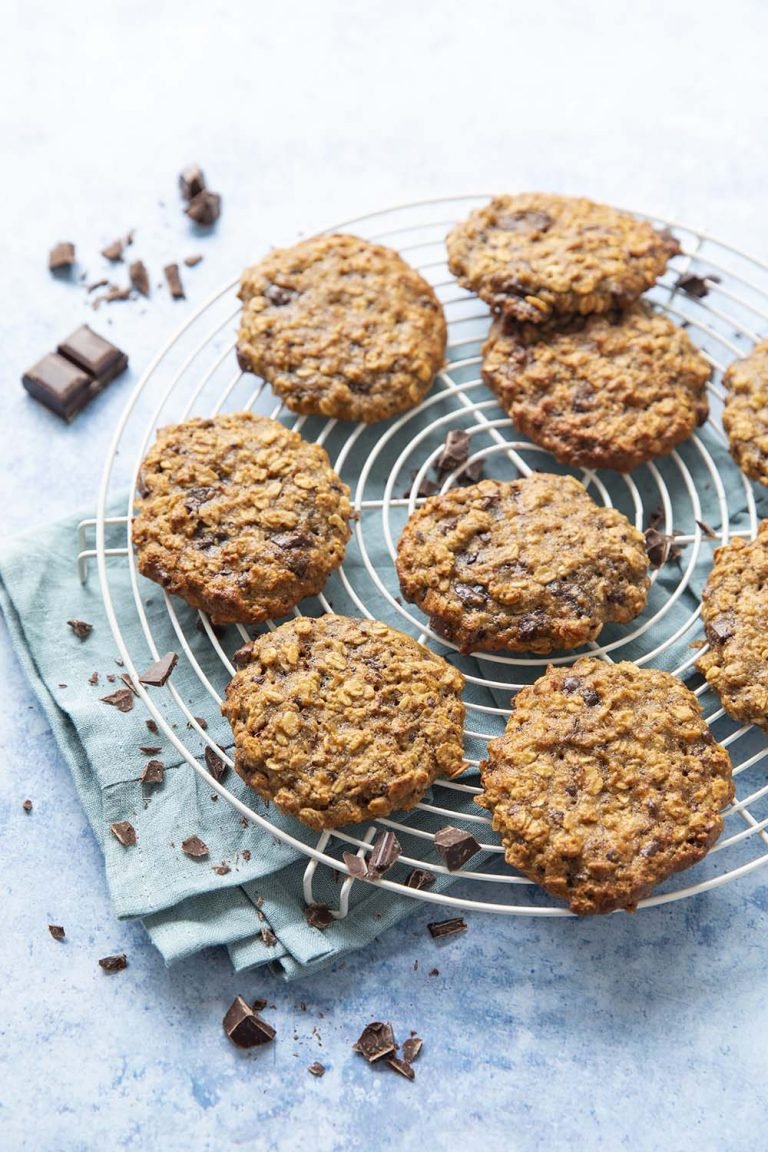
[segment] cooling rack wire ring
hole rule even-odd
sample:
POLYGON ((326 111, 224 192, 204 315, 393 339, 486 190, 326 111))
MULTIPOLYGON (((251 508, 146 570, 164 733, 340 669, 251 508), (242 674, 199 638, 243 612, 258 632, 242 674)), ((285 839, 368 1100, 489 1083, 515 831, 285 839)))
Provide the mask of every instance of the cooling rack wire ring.
MULTIPOLYGON (((310 841, 307 830, 295 823, 273 824, 266 806, 258 810, 212 777, 191 741, 211 748, 231 768, 232 758, 195 719, 208 699, 218 708, 222 685, 233 672, 230 649, 251 636, 239 625, 234 645, 224 643, 204 614, 190 627, 190 613, 164 593, 163 629, 198 678, 200 699, 189 705, 170 678, 164 690, 173 702, 174 727, 137 676, 145 665, 167 648, 145 610, 146 583, 138 575, 130 539, 132 504, 140 462, 159 424, 255 406, 325 445, 337 470, 350 485, 358 518, 344 564, 315 602, 315 611, 333 611, 332 601, 345 603, 347 612, 382 618, 461 665, 468 686, 466 736, 473 748, 503 729, 510 696, 551 664, 572 663, 577 653, 544 658, 485 652, 463 663, 455 649, 431 631, 417 611, 401 602, 393 578, 395 549, 403 522, 420 500, 416 493, 434 465, 447 431, 458 426, 470 433, 472 449, 467 463, 443 479, 442 491, 452 487, 469 465, 481 462, 491 475, 506 469, 525 476, 534 469, 559 470, 548 453, 520 437, 480 380, 480 348, 488 323, 488 310, 454 281, 447 269, 443 238, 452 225, 490 197, 477 195, 420 202, 353 219, 336 227, 394 247, 434 285, 449 324, 448 362, 420 407, 372 428, 293 416, 277 403, 270 406, 264 383, 232 369, 238 309, 235 280, 226 285, 185 322, 150 364, 128 400, 106 458, 95 519, 80 524, 78 565, 82 580, 95 558, 106 614, 125 668, 163 735, 208 786, 251 823, 308 857, 303 888, 307 903, 315 902, 315 873, 321 863, 339 875, 337 919, 347 915, 354 880, 340 857, 343 850, 365 856, 380 827, 394 830, 407 846, 400 863, 458 881, 447 890, 412 889, 386 876, 376 882, 379 888, 453 909, 546 917, 571 916, 535 885, 506 866, 487 813, 468 803, 479 791, 476 774, 439 782, 415 812, 423 826, 411 826, 408 815, 373 821, 364 832, 339 828, 310 841), (471 828, 484 851, 458 873, 449 874, 433 849, 434 828, 458 819, 471 828), (200 628, 217 659, 218 678, 204 671, 193 649, 191 627, 200 628), (146 646, 129 647, 123 630, 138 619, 146 646), (115 573, 127 570, 131 596, 115 589, 115 573)), ((637 665, 662 666, 691 681, 710 725, 733 758, 737 791, 722 837, 703 862, 682 876, 672 878, 639 907, 659 905, 719 887, 768 863, 768 784, 764 784, 765 738, 750 727, 733 724, 693 668, 703 638, 695 581, 697 564, 710 559, 712 547, 737 535, 754 538, 759 518, 752 488, 721 448, 726 443, 717 416, 723 398, 721 375, 729 360, 744 354, 768 329, 768 266, 740 250, 662 216, 652 216, 654 224, 675 229, 684 249, 650 295, 656 306, 685 327, 713 367, 710 423, 669 456, 629 475, 576 470, 597 502, 620 507, 642 529, 652 512, 660 514, 659 529, 676 534, 683 551, 679 567, 654 571, 648 609, 622 631, 609 627, 585 650, 606 661, 620 659, 630 644, 637 665), (681 291, 677 279, 690 272, 706 281, 707 295, 698 298, 681 291), (673 508, 670 480, 679 494, 673 508)), ((470 770, 478 765, 479 755, 467 755, 470 770)))

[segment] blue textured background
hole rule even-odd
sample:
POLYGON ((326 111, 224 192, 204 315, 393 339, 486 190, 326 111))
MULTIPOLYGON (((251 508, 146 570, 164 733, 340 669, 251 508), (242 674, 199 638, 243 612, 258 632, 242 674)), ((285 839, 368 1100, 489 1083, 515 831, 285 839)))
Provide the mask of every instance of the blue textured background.
MULTIPOLYGON (((538 188, 574 192, 678 217, 768 258, 766 96, 767 8, 756 0, 641 5, 593 0, 532 6, 515 2, 259 3, 5 0, 0 45, 1 442, 3 530, 12 533, 91 502, 112 428, 138 372, 181 319, 270 244, 391 203, 470 190, 538 188), (117 341, 131 355, 132 369, 69 428, 27 399, 17 380, 24 369, 84 319, 117 341), (46 250, 59 239, 72 239, 90 279, 109 271, 98 249, 131 227, 156 284, 163 264, 201 250, 205 262, 183 273, 188 300, 174 303, 159 289, 150 300, 89 310, 80 288, 47 275, 46 250), (210 236, 197 237, 179 209, 175 173, 196 158, 225 199, 221 223, 210 236)), ((469 917, 469 931, 440 946, 426 934, 427 909, 336 970, 289 988, 265 975, 234 979, 223 956, 208 954, 166 971, 138 925, 116 923, 106 898, 101 861, 64 766, 5 644, 0 653, 0 892, 4 923, 0 938, 0 1148, 58 1152, 103 1148, 398 1149, 438 1148, 470 1139, 489 1151, 572 1148, 715 1152, 765 1149, 767 873, 706 896, 640 914, 585 922, 469 917), (426 1039, 415 1085, 367 1065, 349 1049, 365 1021, 390 1018, 401 1038, 413 1027, 426 1039), (269 998, 278 1042, 255 1055, 234 1050, 221 1032, 221 1016, 235 992, 269 998), (98 956, 125 949, 131 966, 112 978, 97 969, 98 956), (47 923, 66 925, 66 944, 50 939, 47 923), (329 1066, 322 1081, 305 1072, 315 1058, 329 1066)))

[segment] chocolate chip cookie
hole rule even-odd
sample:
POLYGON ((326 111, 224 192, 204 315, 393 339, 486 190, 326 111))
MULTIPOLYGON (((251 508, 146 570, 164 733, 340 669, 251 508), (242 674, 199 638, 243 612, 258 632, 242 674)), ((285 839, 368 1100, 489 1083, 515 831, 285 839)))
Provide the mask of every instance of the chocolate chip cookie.
POLYGON ((713 566, 702 594, 702 616, 709 648, 697 661, 697 668, 720 697, 725 710, 735 719, 755 724, 768 731, 768 522, 761 521, 756 539, 752 541, 737 538, 715 551, 713 566))
POLYGON ((617 510, 597 506, 576 478, 535 473, 524 479, 504 483, 488 480, 429 498, 408 520, 398 546, 397 569, 403 595, 429 615, 432 628, 464 652, 503 649, 547 654, 556 649, 570 649, 595 639, 607 621, 627 622, 644 609, 650 581, 643 535, 617 510))
POLYGON ((498 196, 454 228, 447 238, 450 270, 463 286, 477 293, 493 310, 520 321, 540 324, 554 316, 601 313, 631 304, 664 272, 669 258, 681 252, 678 241, 668 233, 655 230, 650 223, 588 199, 536 193, 498 196))
POLYGON ((273 420, 246 411, 207 419, 194 419, 160 429, 155 443, 142 463, 133 533, 141 573, 210 615, 214 623, 243 622, 252 624, 289 612, 302 598, 320 592, 329 574, 341 564, 350 534, 349 490, 332 469, 326 451, 273 420))
POLYGON ((561 326, 532 327, 494 322, 483 350, 482 378, 520 431, 549 451, 562 463, 577 467, 610 468, 625 473, 647 461, 670 452, 708 418, 707 382, 712 369, 681 328, 640 302, 624 313, 575 319, 561 326))
POLYGON ((695 697, 679 680, 665 672, 638 668, 629 662, 612 665, 584 656, 571 667, 554 667, 516 696, 504 735, 489 744, 488 757, 480 766, 483 792, 477 801, 493 813, 493 827, 501 836, 507 862, 569 905, 578 915, 632 909, 662 880, 702 859, 724 827, 720 811, 734 796, 729 754, 713 739, 695 697))
POLYGON ((260 374, 289 408, 296 412, 371 423, 416 406, 424 398, 444 360, 447 328, 442 310, 432 287, 393 250, 347 234, 315 237, 287 249, 276 249, 243 274, 239 294, 243 307, 237 354, 242 368, 260 374))
POLYGON ((768 339, 757 344, 749 355, 730 364, 723 377, 726 396, 723 413, 723 425, 728 435, 731 454, 738 465, 747 476, 768 486, 768 339))
POLYGON ((273 800, 278 808, 317 830, 385 816, 395 809, 412 809, 438 775, 455 775, 463 769, 463 681, 460 673, 414 640, 378 622, 330 615, 317 619, 301 618, 292 620, 240 650, 236 658, 239 670, 228 686, 222 710, 235 736, 235 769, 264 799, 273 800))

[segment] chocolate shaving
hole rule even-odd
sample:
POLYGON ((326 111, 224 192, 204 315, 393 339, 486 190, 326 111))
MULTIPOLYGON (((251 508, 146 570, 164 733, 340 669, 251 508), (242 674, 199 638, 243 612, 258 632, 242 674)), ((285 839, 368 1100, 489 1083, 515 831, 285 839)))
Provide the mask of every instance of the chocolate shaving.
POLYGON ((368 876, 368 867, 365 858, 344 850, 342 854, 343 861, 347 868, 350 875, 358 879, 366 879, 368 876))
POLYGON ((221 208, 221 199, 220 195, 204 188, 191 199, 185 211, 189 218, 199 225, 207 227, 213 225, 220 216, 221 208))
POLYGON ((125 685, 134 695, 138 696, 138 692, 132 679, 128 673, 121 673, 119 677, 120 679, 125 685))
POLYGON ((181 842, 181 848, 184 853, 191 857, 198 858, 203 857, 208 855, 208 848, 204 841, 196 835, 192 835, 181 842))
POLYGON ((124 244, 123 239, 116 239, 101 250, 101 255, 111 262, 117 262, 122 260, 124 244))
MULTIPOLYGON (((192 717, 197 723, 200 728, 204 731, 208 729, 208 724, 206 719, 198 716, 192 717)), ((191 724, 188 723, 187 727, 191 727, 191 724)))
POLYGON ((147 728, 151 733, 156 734, 158 733, 158 727, 157 722, 151 718, 144 721, 147 728))
POLYGON ((231 869, 229 865, 223 862, 221 864, 213 866, 212 870, 218 875, 222 876, 230 873, 231 869))
POLYGON ((434 466, 439 480, 443 479, 448 473, 452 472, 466 463, 469 455, 470 437, 468 433, 461 429, 450 430, 446 438, 445 444, 434 466))
POLYGON ((323 930, 330 926, 334 922, 334 918, 326 904, 322 903, 316 903, 305 906, 304 917, 308 925, 323 930))
POLYGON ((147 298, 150 294, 150 283, 149 274, 145 265, 142 260, 136 260, 129 265, 129 277, 133 288, 147 298))
POLYGON ((326 1069, 324 1065, 318 1061, 316 1061, 309 1065, 307 1070, 314 1076, 320 1078, 325 1074, 326 1069))
POLYGON ((101 958, 98 962, 99 966, 106 972, 112 973, 120 971, 126 968, 128 963, 126 954, 122 953, 101 958))
POLYGON ((237 996, 227 1011, 223 1020, 223 1028, 229 1039, 237 1046, 243 1048, 250 1048, 266 1044, 272 1041, 276 1035, 275 1029, 254 1012, 250 1005, 241 996, 237 996))
POLYGON ((113 284, 106 292, 94 298, 92 302, 92 308, 97 309, 102 302, 110 303, 120 301, 126 301, 131 299, 131 289, 126 287, 121 288, 113 284))
POLYGON ((179 176, 179 184, 181 193, 185 200, 189 201, 201 192, 206 187, 204 174, 200 166, 196 164, 191 164, 184 168, 179 176))
POLYGON ((131 823, 127 821, 120 821, 111 824, 110 829, 114 836, 125 846, 134 846, 137 842, 137 838, 135 829, 131 823))
POLYGON ((178 654, 171 651, 153 663, 149 667, 139 678, 139 682, 146 686, 164 686, 174 669, 178 661, 178 654))
POLYGON ((178 264, 172 263, 164 267, 164 273, 171 296, 175 299, 181 299, 185 298, 185 294, 182 282, 180 276, 178 264))
POLYGON ((139 751, 144 755, 149 756, 153 756, 161 752, 161 746, 140 746, 139 751))
POLYGON ((29 799, 25 799, 22 803, 22 807, 25 812, 30 812, 33 808, 33 802, 29 799))
POLYGON ((430 922, 427 926, 430 933, 433 938, 439 938, 459 933, 465 930, 467 926, 463 918, 457 917, 438 922, 430 922))
POLYGON ((405 1040, 402 1046, 402 1052, 403 1058, 408 1064, 412 1064, 419 1056, 423 1045, 423 1040, 416 1035, 413 1035, 405 1040))
POLYGON ((162 761, 157 759, 151 759, 147 763, 140 777, 140 783, 146 786, 162 785, 164 781, 164 765, 162 761))
POLYGON ((718 535, 712 527, 706 522, 699 520, 694 521, 706 537, 713 539, 717 539, 718 535))
POLYGON ((705 298, 709 293, 709 286, 707 281, 714 283, 720 283, 721 279, 718 275, 708 274, 704 277, 693 273, 687 273, 680 276, 676 282, 675 287, 681 289, 689 295, 696 298, 705 298))
POLYGON ((652 526, 645 531, 645 548, 650 564, 655 568, 661 568, 665 563, 677 560, 682 553, 682 547, 675 544, 675 534, 668 534, 660 532, 656 527, 652 526))
POLYGON ((67 621, 67 623, 77 637, 82 640, 88 636, 93 630, 93 625, 84 621, 75 619, 71 619, 67 621))
POLYGON ((377 879, 383 875, 394 865, 401 853, 401 846, 393 832, 388 830, 381 833, 374 843, 367 864, 367 870, 370 878, 377 879))
POLYGON ((261 930, 260 934, 264 944, 268 947, 274 947, 277 943, 277 938, 270 928, 264 926, 261 930))
POLYGON ((50 271, 57 271, 65 269, 69 270, 76 261, 75 245, 70 242, 59 242, 49 251, 48 266, 50 271))
POLYGON ((434 841, 435 847, 449 871, 455 871, 461 868, 463 864, 480 850, 480 845, 471 833, 449 826, 441 829, 435 834, 434 841))
POLYGON ((133 709, 134 699, 134 694, 129 688, 122 688, 107 696, 101 698, 101 701, 117 708, 120 712, 127 713, 133 709))
POLYGON ((407 887, 419 890, 430 888, 434 885, 436 878, 433 873, 425 869, 416 868, 412 870, 406 878, 404 882, 407 887))
POLYGON ((407 1079, 413 1081, 415 1078, 415 1073, 411 1066, 407 1061, 398 1058, 394 1056, 389 1056, 386 1062, 388 1066, 407 1079))
POLYGON ((206 746, 204 755, 207 769, 213 778, 218 782, 223 778, 227 771, 227 765, 215 751, 210 746, 206 746))
POLYGON ((188 267, 193 267, 199 264, 203 259, 203 255, 198 253, 185 257, 183 263, 188 267))
POLYGON ((395 1053, 396 1045, 392 1027, 390 1023, 374 1021, 367 1025, 354 1045, 353 1050, 364 1056, 369 1063, 374 1063, 383 1057, 395 1053))
POLYGON ((115 674, 111 673, 107 673, 106 676, 107 681, 111 683, 115 683, 116 679, 116 678, 115 674))
POLYGON ((65 930, 63 926, 49 924, 48 929, 51 935, 55 940, 60 941, 65 940, 65 930))

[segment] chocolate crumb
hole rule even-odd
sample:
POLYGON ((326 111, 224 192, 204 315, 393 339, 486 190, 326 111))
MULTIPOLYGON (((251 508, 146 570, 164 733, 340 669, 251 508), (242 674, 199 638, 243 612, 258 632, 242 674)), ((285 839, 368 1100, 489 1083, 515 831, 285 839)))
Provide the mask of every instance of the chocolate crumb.
POLYGON ((101 255, 111 262, 117 262, 122 260, 124 244, 123 239, 116 239, 101 250, 101 255))
POLYGON ((204 174, 200 166, 196 164, 191 164, 184 168, 179 176, 179 184, 181 193, 185 200, 189 201, 201 192, 206 187, 204 174))
MULTIPOLYGON (((208 726, 207 722, 204 718, 195 716, 193 719, 203 731, 207 730, 208 726)), ((188 721, 187 725, 188 729, 193 727, 192 723, 188 721)))
POLYGON ((126 969, 128 963, 126 953, 102 957, 98 962, 99 966, 106 972, 112 973, 126 969))
POLYGON ((246 848, 242 850, 241 855, 245 862, 249 862, 251 859, 251 854, 250 850, 246 848))
POLYGON ((48 929, 51 935, 55 940, 60 941, 65 940, 65 930, 63 926, 49 924, 48 929))
POLYGON ((661 568, 665 563, 677 560, 682 552, 682 548, 674 543, 676 534, 668 534, 660 532, 654 525, 645 530, 645 548, 650 564, 655 568, 661 568))
POLYGON ((430 922, 427 926, 430 933, 433 938, 439 938, 450 935, 457 934, 465 930, 467 926, 463 918, 457 917, 438 922, 430 922))
POLYGON ((230 873, 231 869, 229 865, 224 862, 218 865, 214 865, 212 869, 216 874, 222 876, 230 873))
POLYGON ((429 971, 428 976, 433 977, 439 976, 439 969, 435 967, 436 968, 433 968, 429 971))
POLYGON ((318 1061, 316 1061, 308 1066, 308 1071, 314 1076, 320 1078, 325 1074, 326 1069, 324 1065, 318 1061))
POLYGON ((407 1079, 413 1081, 415 1078, 415 1073, 411 1066, 407 1061, 398 1058, 394 1056, 389 1056, 386 1062, 388 1066, 407 1079))
POLYGON ((110 282, 108 278, 101 278, 86 285, 86 290, 88 294, 90 294, 100 288, 107 286, 110 282))
MULTIPOLYGON (((269 1002, 266 998, 256 998, 252 1003, 253 1011, 257 1013, 263 1011, 267 1007, 269 1002)), ((273 1003, 272 1008, 276 1007, 273 1003)))
POLYGON ((22 803, 22 807, 25 812, 30 812, 33 808, 33 802, 29 799, 25 799, 22 803))
POLYGON ((364 1056, 369 1063, 373 1063, 385 1056, 392 1054, 396 1051, 396 1045, 392 1027, 390 1023, 374 1021, 367 1025, 354 1045, 353 1050, 364 1056))
POLYGON ((65 269, 69 270, 76 261, 75 245, 70 242, 59 242, 49 251, 48 266, 50 271, 57 271, 65 269))
POLYGON ((134 698, 134 694, 129 688, 123 688, 118 690, 110 695, 100 698, 104 702, 115 707, 120 711, 125 713, 133 710, 134 698))
POLYGON ((164 686, 174 669, 178 661, 178 654, 171 651, 152 663, 149 667, 139 678, 139 682, 146 686, 164 686))
POLYGON ((676 282, 675 287, 683 290, 687 294, 696 298, 705 298, 709 293, 709 286, 707 281, 714 283, 720 283, 721 279, 718 275, 708 274, 704 277, 693 273, 688 273, 680 276, 676 282))
POLYGON ((139 751, 144 755, 149 756, 153 756, 158 754, 161 750, 161 746, 140 746, 139 751))
POLYGON ((203 857, 208 855, 208 848, 204 841, 195 834, 182 841, 181 846, 182 851, 187 855, 196 858, 203 857))
POLYGON ((224 1029, 229 1039, 238 1046, 244 1048, 249 1048, 262 1045, 271 1042, 277 1033, 269 1024, 256 1014, 243 997, 237 996, 226 1013, 223 1022, 224 1029))
POLYGON ((274 947, 277 943, 277 938, 273 932, 266 926, 261 929, 260 935, 264 943, 267 947, 274 947))
POLYGON ((132 824, 127 821, 120 821, 111 824, 110 829, 114 836, 125 846, 134 846, 137 842, 136 831, 132 824))
POLYGON ((111 673, 107 673, 106 676, 107 681, 111 683, 115 683, 116 682, 116 678, 115 674, 111 673))
POLYGON ((88 678, 88 683, 94 686, 98 684, 99 680, 99 676, 98 672, 94 671, 88 678))
POLYGON ((223 778, 227 771, 227 765, 215 751, 210 746, 206 746, 204 755, 207 769, 212 777, 218 782, 223 778))
POLYGON ((150 718, 144 721, 147 728, 151 733, 156 734, 158 733, 158 726, 155 720, 150 718))
POLYGON ((184 262, 185 266, 189 267, 193 267, 199 264, 203 259, 203 255, 198 253, 190 255, 184 258, 184 262))
POLYGON ((81 640, 87 637, 93 630, 93 625, 84 621, 73 619, 66 621, 73 633, 81 640))
POLYGON ((370 878, 377 879, 383 875, 394 865, 401 853, 401 846, 393 832, 388 830, 381 833, 374 842, 367 863, 367 870, 370 878))
POLYGON ((429 888, 434 885, 436 878, 434 874, 428 870, 416 868, 409 873, 404 882, 407 887, 419 890, 429 888))
POLYGON ((365 879, 368 875, 368 867, 366 863, 366 859, 354 853, 343 851, 342 858, 351 876, 358 879, 365 879))
POLYGON ((463 864, 480 850, 480 845, 471 833, 449 826, 441 829, 435 834, 434 841, 435 847, 449 871, 455 871, 461 868, 463 864))
POLYGON ((151 759, 147 763, 140 777, 140 783, 146 786, 162 785, 164 781, 164 765, 162 761, 157 759, 151 759))
POLYGON ((171 296, 175 299, 181 299, 185 298, 185 293, 180 276, 178 264, 172 263, 164 267, 164 273, 171 296))
POLYGON ((106 292, 94 298, 92 302, 92 308, 97 309, 102 302, 110 303, 118 301, 126 301, 131 299, 131 288, 121 288, 115 285, 111 285, 106 292))
POLYGON ((305 906, 304 915, 306 922, 311 926, 323 930, 330 926, 334 922, 334 918, 326 904, 320 903, 316 903, 305 906))
POLYGON ((220 195, 204 188, 191 199, 185 211, 189 218, 199 225, 207 227, 213 225, 220 216, 221 208, 221 199, 220 195))
POLYGON ((402 1052, 403 1058, 408 1064, 412 1064, 418 1057, 423 1046, 423 1040, 417 1035, 413 1035, 405 1040, 402 1046, 402 1052))
POLYGON ((469 455, 470 437, 468 433, 460 428, 449 431, 443 448, 434 465, 438 480, 442 480, 447 475, 466 463, 469 455))
POLYGON ((133 288, 147 298, 150 294, 150 284, 149 275, 145 265, 140 259, 131 263, 129 267, 129 277, 133 288))

